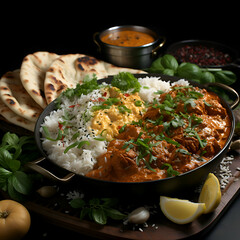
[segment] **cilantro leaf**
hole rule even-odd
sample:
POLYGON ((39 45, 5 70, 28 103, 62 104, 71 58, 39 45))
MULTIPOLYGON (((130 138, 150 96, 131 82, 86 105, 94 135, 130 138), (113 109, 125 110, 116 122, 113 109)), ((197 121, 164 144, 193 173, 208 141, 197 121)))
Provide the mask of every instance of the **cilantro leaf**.
POLYGON ((179 172, 173 169, 172 165, 167 163, 164 163, 161 167, 161 169, 167 168, 167 177, 178 176, 179 174, 179 172))
POLYGON ((118 88, 122 91, 125 92, 129 90, 133 91, 132 92, 132 93, 139 92, 139 91, 141 87, 140 83, 138 82, 137 78, 134 77, 134 75, 128 72, 120 72, 120 73, 114 76, 112 81, 111 84, 113 86, 118 88))

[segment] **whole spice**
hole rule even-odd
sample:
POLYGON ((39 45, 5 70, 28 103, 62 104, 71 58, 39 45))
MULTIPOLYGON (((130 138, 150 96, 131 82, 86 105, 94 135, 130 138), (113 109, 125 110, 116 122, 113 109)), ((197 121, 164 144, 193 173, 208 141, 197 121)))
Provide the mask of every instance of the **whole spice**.
POLYGON ((218 49, 213 47, 209 47, 204 45, 186 45, 179 48, 175 51, 170 54, 174 55, 179 62, 188 62, 196 64, 200 66, 216 66, 225 65, 233 61, 229 54, 218 49))

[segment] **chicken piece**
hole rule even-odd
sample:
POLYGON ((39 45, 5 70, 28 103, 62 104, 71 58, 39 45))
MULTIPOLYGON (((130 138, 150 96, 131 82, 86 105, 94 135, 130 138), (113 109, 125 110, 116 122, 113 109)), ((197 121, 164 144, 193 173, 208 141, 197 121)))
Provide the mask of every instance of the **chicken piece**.
POLYGON ((144 120, 147 119, 155 120, 159 118, 160 117, 160 113, 158 108, 149 107, 148 111, 144 114, 143 118, 144 120))
POLYGON ((188 136, 184 137, 183 135, 178 135, 173 138, 173 139, 185 147, 188 151, 192 153, 196 153, 199 149, 200 146, 199 143, 198 139, 194 137, 190 137, 188 136))
POLYGON ((127 125, 122 133, 119 134, 117 138, 120 139, 125 140, 129 141, 127 140, 133 139, 137 139, 137 138, 139 135, 141 131, 141 128, 137 126, 133 125, 127 125))
POLYGON ((207 153, 204 154, 204 157, 206 157, 210 158, 216 155, 221 149, 221 147, 218 142, 214 137, 209 138, 207 139, 207 143, 208 143, 204 149, 201 150, 207 153))

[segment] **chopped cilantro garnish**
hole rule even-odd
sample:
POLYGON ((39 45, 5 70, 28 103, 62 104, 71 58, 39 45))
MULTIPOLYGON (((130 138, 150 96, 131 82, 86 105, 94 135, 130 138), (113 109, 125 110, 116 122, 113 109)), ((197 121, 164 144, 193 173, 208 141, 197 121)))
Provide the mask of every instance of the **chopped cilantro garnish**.
POLYGON ((134 102, 135 106, 140 107, 142 104, 143 103, 139 100, 137 100, 134 102))
POLYGON ((97 79, 96 74, 95 75, 94 73, 92 77, 89 77, 89 75, 85 76, 85 77, 82 84, 77 84, 75 88, 69 88, 61 93, 61 94, 56 100, 56 104, 57 108, 59 108, 63 97, 65 97, 71 100, 76 96, 76 97, 80 97, 82 95, 86 95, 90 93, 94 90, 98 89, 102 86, 97 83, 97 79))
POLYGON ((117 98, 108 98, 107 100, 106 98, 106 102, 105 100, 101 105, 97 105, 92 107, 92 111, 96 111, 106 109, 110 109, 111 106, 120 102, 121 101, 117 98))
POLYGON ((127 113, 131 113, 131 110, 124 105, 122 105, 118 106, 118 108, 119 112, 123 114, 127 112, 127 113))
POLYGON ((167 177, 178 176, 179 174, 179 172, 173 169, 172 165, 167 163, 164 163, 161 167, 161 169, 163 169, 167 168, 167 177))
POLYGON ((111 84, 113 86, 119 88, 122 92, 131 91, 132 93, 139 92, 139 91, 141 87, 140 83, 138 82, 137 78, 135 78, 133 74, 126 72, 120 72, 120 73, 114 76, 112 81, 111 84))

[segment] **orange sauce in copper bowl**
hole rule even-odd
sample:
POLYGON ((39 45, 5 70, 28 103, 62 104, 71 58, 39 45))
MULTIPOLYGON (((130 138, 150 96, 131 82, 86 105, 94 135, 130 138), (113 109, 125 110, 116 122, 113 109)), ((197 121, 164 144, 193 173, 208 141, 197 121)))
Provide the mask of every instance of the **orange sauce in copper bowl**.
POLYGON ((151 35, 147 33, 131 30, 122 30, 115 32, 111 33, 111 32, 101 37, 101 41, 105 43, 117 46, 130 47, 136 47, 144 45, 151 43, 155 41, 155 38, 151 35))
POLYGON ((164 45, 166 40, 165 37, 161 37, 157 32, 149 28, 141 26, 131 25, 125 25, 123 26, 118 26, 109 28, 99 33, 94 33, 94 41, 98 47, 100 53, 102 58, 106 61, 118 66, 131 68, 142 69, 149 67, 155 58, 157 54, 159 49, 164 45))

